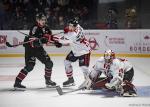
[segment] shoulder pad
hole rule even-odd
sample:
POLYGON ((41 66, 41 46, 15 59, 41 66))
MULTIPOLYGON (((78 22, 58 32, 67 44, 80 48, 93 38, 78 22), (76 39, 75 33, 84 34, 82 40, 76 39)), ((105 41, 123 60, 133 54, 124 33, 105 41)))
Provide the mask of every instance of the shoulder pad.
POLYGON ((32 29, 32 35, 35 34, 36 31, 38 27, 36 26, 35 25, 32 29))

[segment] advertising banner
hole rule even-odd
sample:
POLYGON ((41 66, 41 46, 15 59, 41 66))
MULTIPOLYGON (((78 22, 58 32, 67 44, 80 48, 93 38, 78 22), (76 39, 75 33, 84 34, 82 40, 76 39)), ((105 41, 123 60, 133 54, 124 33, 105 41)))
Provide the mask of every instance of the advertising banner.
MULTIPOLYGON (((118 53, 131 54, 150 54, 150 30, 85 30, 85 35, 89 42, 93 53, 98 54, 103 53, 105 50, 110 49, 111 49, 118 53)), ((6 41, 14 45, 19 43, 23 41, 25 36, 26 35, 22 34, 19 32, 14 30, 15 31, 7 30, 3 30, 5 31, 0 31, 0 54, 24 54, 24 48, 23 46, 19 46, 11 48, 6 46, 6 41)), ((44 47, 49 54, 65 54, 69 52, 70 50, 70 49, 69 45, 66 45, 61 48, 57 48, 52 44, 48 44, 44 46, 44 47)), ((52 30, 53 34, 55 34, 63 31, 59 30, 52 30)), ((27 34, 30 32, 26 30, 23 30, 22 32, 26 34, 27 34)), ((59 36, 63 35, 61 34, 57 35, 59 36)))

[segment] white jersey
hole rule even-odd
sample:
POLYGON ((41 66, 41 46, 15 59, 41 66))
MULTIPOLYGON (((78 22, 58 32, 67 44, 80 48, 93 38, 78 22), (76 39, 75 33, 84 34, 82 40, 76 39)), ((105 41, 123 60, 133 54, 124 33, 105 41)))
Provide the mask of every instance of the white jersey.
POLYGON ((76 30, 73 32, 69 32, 65 34, 64 35, 60 40, 59 38, 59 42, 63 44, 67 44, 66 43, 70 44, 72 52, 73 52, 74 56, 80 56, 86 54, 88 54, 91 50, 89 43, 86 39, 83 32, 83 28, 79 25, 77 25, 76 30))
POLYGON ((120 59, 118 58, 114 59, 112 63, 111 64, 107 63, 105 63, 104 57, 99 58, 96 62, 97 63, 93 66, 92 70, 93 74, 102 73, 106 76, 109 77, 117 78, 122 81, 124 76, 124 73, 129 71, 133 66, 128 61, 124 59, 120 59))

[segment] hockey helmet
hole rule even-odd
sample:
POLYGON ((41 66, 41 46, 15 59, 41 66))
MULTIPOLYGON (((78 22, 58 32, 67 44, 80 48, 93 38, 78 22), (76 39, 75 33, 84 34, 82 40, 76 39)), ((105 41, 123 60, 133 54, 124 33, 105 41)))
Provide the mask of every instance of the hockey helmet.
POLYGON ((74 18, 68 21, 68 25, 73 25, 75 28, 79 23, 77 18, 74 18))
POLYGON ((36 21, 39 20, 45 20, 46 22, 46 17, 43 13, 40 13, 36 14, 36 21))
POLYGON ((105 62, 108 63, 112 62, 113 59, 115 59, 115 54, 112 50, 108 49, 110 50, 105 51, 104 56, 105 62))

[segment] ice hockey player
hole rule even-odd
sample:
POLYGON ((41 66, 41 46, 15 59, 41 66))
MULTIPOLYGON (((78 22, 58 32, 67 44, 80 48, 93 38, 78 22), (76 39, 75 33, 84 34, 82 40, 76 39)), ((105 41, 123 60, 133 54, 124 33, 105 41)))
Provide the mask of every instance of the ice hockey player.
POLYGON ((60 43, 65 44, 69 44, 71 46, 71 50, 64 61, 66 76, 67 74, 68 80, 64 82, 63 81, 63 86, 66 87, 72 86, 76 84, 75 83, 73 76, 73 71, 72 62, 74 62, 78 60, 79 60, 79 65, 84 75, 84 77, 85 79, 89 71, 89 69, 90 55, 91 49, 89 43, 85 37, 83 30, 83 29, 79 24, 77 19, 75 18, 74 18, 72 19, 68 22, 68 25, 64 28, 64 32, 65 32, 64 36, 58 40, 60 43))
POLYGON ((51 76, 52 72, 53 63, 52 61, 46 52, 43 47, 43 44, 45 44, 49 42, 55 42, 53 43, 57 46, 55 47, 60 47, 63 45, 57 42, 53 41, 52 34, 51 30, 49 28, 46 24, 46 18, 44 14, 42 13, 38 13, 36 16, 36 22, 34 26, 30 29, 29 36, 26 36, 24 40, 25 42, 31 40, 33 40, 33 42, 31 42, 28 44, 24 45, 25 49, 25 67, 20 71, 15 80, 14 87, 15 89, 22 88, 26 88, 25 86, 21 84, 21 83, 30 71, 32 71, 35 65, 36 59, 37 59, 42 62, 45 66, 45 73, 44 78, 45 76, 45 82, 47 87, 51 87, 56 86, 56 83, 51 80, 51 76))
POLYGON ((106 52, 105 50, 104 56, 99 58, 96 62, 96 63, 91 70, 89 77, 85 83, 80 86, 84 87, 84 85, 87 89, 92 88, 90 89, 95 89, 106 88, 111 90, 115 90, 121 94, 123 96, 128 96, 126 97, 133 96, 137 96, 134 85, 132 83, 133 78, 134 74, 134 70, 133 67, 130 62, 125 59, 117 58, 115 57, 115 53, 111 50, 107 50, 106 52), (101 74, 103 74, 107 77, 101 77, 101 74))

